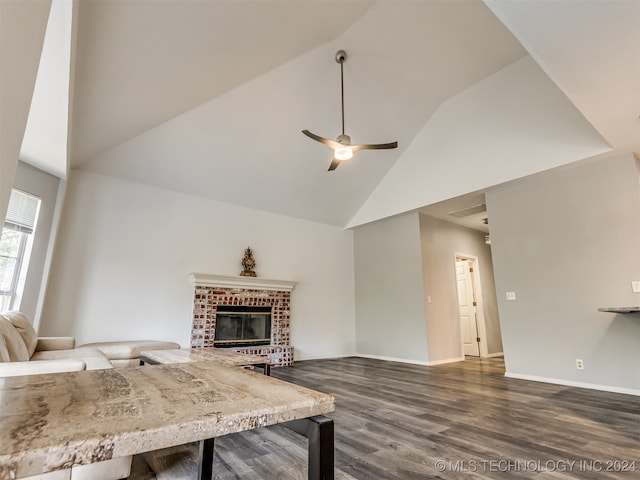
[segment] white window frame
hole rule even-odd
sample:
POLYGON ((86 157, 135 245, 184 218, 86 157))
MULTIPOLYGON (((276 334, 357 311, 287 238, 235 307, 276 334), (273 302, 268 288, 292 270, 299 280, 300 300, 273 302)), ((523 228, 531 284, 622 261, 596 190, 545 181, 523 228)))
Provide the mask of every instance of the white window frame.
MULTIPOLYGON (((21 295, 26 279, 27 268, 30 258, 41 201, 39 197, 17 189, 12 189, 7 215, 3 225, 2 234, 7 230, 13 230, 19 232, 20 240, 13 273, 10 284, 9 290, 0 290, 0 310, 9 310, 19 308, 21 295)), ((15 258, 11 256, 0 255, 6 258, 15 258)))

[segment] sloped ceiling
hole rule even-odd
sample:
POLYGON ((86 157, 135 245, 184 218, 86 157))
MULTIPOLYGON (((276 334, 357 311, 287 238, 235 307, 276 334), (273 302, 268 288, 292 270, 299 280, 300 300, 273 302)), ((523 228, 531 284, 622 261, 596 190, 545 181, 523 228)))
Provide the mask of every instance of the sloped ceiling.
POLYGON ((372 1, 324 2, 276 1, 217 1, 187 0, 177 1, 98 0, 79 3, 78 28, 78 48, 76 66, 76 92, 74 110, 73 161, 75 165, 201 104, 219 96, 340 35, 372 5, 372 1))
POLYGON ((348 226, 353 227, 469 193, 478 192, 493 186, 610 151, 611 147, 593 128, 566 97, 531 58, 527 56, 444 102, 418 134, 401 159, 392 168, 352 219, 348 226))
POLYGON ((0 180, 0 218, 4 219, 15 177, 21 141, 27 121, 31 96, 34 88, 50 4, 50 0, 36 0, 31 2, 11 1, 0 1, 0 180))
POLYGON ((640 152, 640 0, 565 1, 543 2, 535 0, 486 0, 487 4, 513 33, 547 74, 600 133, 616 150, 640 152))
MULTIPOLYGON (((402 175, 389 175, 407 161, 407 151, 438 109, 473 86, 523 59, 528 53, 505 26, 510 26, 544 69, 546 56, 562 61, 556 50, 534 48, 544 39, 543 28, 533 33, 521 27, 530 2, 513 2, 499 11, 500 2, 489 2, 502 21, 482 1, 277 1, 223 1, 181 0, 159 2, 94 0, 78 4, 75 70, 69 159, 72 167, 276 213, 341 226, 348 225, 381 185, 386 184, 384 195, 393 196, 405 188, 402 175), (334 172, 326 172, 331 156, 330 150, 299 133, 305 128, 325 137, 336 137, 340 132, 339 66, 333 58, 338 49, 346 49, 345 77, 346 131, 355 143, 400 142, 398 150, 362 151, 334 172)), ((575 78, 558 68, 551 77, 571 100, 575 78)), ((545 13, 540 9, 530 18, 535 27, 546 25, 545 13)), ((596 133, 587 143, 597 146, 587 156, 603 150, 601 139, 596 133)), ((604 52, 618 48, 617 39, 602 39, 604 52)), ((581 96, 597 96, 600 84, 581 89, 581 96)), ((589 9, 592 2, 574 1, 566 9, 589 9)), ((555 29, 571 28, 570 15, 564 14, 555 29)), ((425 189, 443 180, 429 175, 420 186, 425 189)), ((366 222, 390 214, 372 211, 366 214, 366 222)), ((595 127, 600 125, 587 108, 581 111, 595 127)), ((553 39, 561 47, 567 40, 557 32, 553 39)), ((423 207, 418 196, 411 208, 423 207)), ((580 50, 580 43, 571 39, 571 45, 580 50)), ((632 20, 624 25, 625 31, 634 25, 632 20)), ((425 164, 437 160, 424 157, 425 164)))
POLYGON ((21 160, 61 178, 65 178, 68 170, 68 152, 67 148, 68 134, 71 46, 72 30, 72 16, 73 4, 69 2, 53 1, 51 4, 44 42, 40 59, 36 84, 33 91, 27 124, 20 154, 21 160))

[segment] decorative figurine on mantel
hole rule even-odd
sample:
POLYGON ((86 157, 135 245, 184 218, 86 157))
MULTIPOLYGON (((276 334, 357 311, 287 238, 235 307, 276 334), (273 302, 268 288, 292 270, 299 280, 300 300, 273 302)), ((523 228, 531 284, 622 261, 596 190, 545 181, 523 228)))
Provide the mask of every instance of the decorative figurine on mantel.
POLYGON ((240 274, 240 276, 257 277, 256 273, 254 270, 256 264, 253 257, 253 253, 250 247, 247 247, 244 252, 244 256, 241 263, 244 269, 240 274))

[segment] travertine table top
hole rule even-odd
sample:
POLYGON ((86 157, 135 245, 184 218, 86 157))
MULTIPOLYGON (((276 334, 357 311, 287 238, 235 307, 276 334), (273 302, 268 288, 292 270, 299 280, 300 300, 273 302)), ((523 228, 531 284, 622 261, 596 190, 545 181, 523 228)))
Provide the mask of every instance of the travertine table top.
POLYGON ((213 362, 188 363, 38 375, 0 379, 0 480, 5 480, 108 459, 115 457, 136 454, 278 423, 327 413, 334 410, 334 400, 332 396, 249 371, 213 362))
POLYGON ((149 363, 158 364, 185 363, 207 361, 216 361, 235 366, 269 364, 268 358, 236 352, 231 350, 218 348, 198 348, 196 349, 174 349, 164 350, 142 351, 140 356, 141 360, 149 363))

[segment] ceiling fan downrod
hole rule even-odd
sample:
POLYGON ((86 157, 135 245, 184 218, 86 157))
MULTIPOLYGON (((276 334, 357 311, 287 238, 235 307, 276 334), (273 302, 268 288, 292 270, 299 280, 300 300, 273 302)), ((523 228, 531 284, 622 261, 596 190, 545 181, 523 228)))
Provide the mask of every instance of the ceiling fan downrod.
POLYGON ((340 64, 341 91, 341 104, 342 126, 342 135, 345 135, 345 117, 344 110, 345 112, 344 105, 344 90, 343 69, 343 65, 346 59, 346 52, 343 50, 339 50, 336 54, 335 58, 336 62, 340 64))

